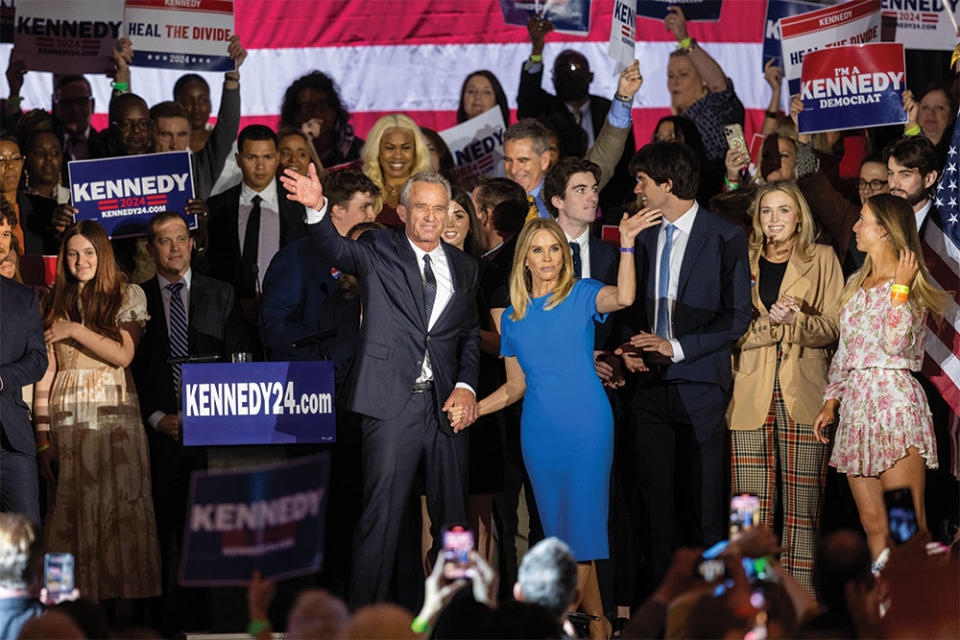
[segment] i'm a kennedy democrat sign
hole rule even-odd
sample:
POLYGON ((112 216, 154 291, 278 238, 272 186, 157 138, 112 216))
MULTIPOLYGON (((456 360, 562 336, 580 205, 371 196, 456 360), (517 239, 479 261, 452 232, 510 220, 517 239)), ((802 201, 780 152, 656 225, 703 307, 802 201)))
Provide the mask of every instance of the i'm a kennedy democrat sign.
MULTIPOLYGON (((76 220, 94 220, 100 223, 112 238, 145 235, 147 222, 155 214, 167 210, 185 213, 188 200, 195 196, 188 151, 128 156, 91 160, 71 161, 68 165, 72 202, 77 211, 76 220)), ((189 228, 196 228, 195 216, 186 216, 189 228)))
POLYGON ((905 88, 905 73, 903 45, 898 43, 878 43, 866 45, 839 47, 811 52, 804 56, 800 94, 804 102, 804 111, 800 112, 798 122, 800 133, 814 133, 822 131, 874 126, 906 122, 907 117, 902 108, 902 93, 905 88))
POLYGON ((197 472, 193 474, 187 522, 180 568, 180 583, 191 586, 246 585, 256 570, 265 578, 278 579, 316 572, 321 567, 327 497, 328 457, 325 453, 265 468, 235 472, 197 472))

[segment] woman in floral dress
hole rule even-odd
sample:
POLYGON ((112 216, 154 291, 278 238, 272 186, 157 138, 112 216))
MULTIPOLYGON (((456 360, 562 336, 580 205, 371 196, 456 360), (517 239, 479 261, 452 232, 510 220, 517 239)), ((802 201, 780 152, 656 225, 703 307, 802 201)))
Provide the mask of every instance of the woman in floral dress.
POLYGON ((823 406, 813 423, 815 436, 825 444, 839 407, 839 416, 830 464, 848 477, 873 558, 877 559, 890 542, 883 492, 888 489, 910 487, 920 531, 926 531, 924 496, 925 467, 937 468, 937 457, 932 421, 925 393, 909 371, 919 371, 924 353, 924 326, 928 313, 940 314, 947 304, 948 294, 935 287, 922 261, 914 213, 908 201, 885 193, 868 199, 854 228, 858 248, 868 254, 862 268, 850 277, 841 300, 839 345, 830 367, 823 406))
POLYGON ((44 301, 44 328, 49 357, 48 371, 35 388, 35 414, 39 465, 54 497, 44 528, 44 545, 47 552, 70 552, 76 557, 76 586, 83 596, 94 600, 149 598, 160 594, 160 561, 152 499, 147 443, 129 366, 147 318, 146 298, 139 286, 128 284, 116 264, 110 241, 102 227, 93 221, 81 221, 65 231, 58 258, 55 285, 44 301))

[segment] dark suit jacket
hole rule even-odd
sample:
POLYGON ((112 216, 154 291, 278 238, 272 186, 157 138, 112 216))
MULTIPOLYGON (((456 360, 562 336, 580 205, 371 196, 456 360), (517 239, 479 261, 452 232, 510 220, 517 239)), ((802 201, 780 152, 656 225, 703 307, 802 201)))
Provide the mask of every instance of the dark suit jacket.
MULTIPOLYGON (((589 235, 590 268, 591 278, 598 280, 607 285, 616 285, 619 266, 619 252, 610 245, 595 236, 589 235)), ((618 314, 615 314, 605 322, 596 325, 595 340, 595 349, 613 348, 619 345, 607 345, 615 330, 618 314)))
MULTIPOLYGON (((556 96, 542 89, 543 64, 536 73, 529 73, 522 70, 518 94, 518 104, 517 115, 518 119, 535 118, 548 114, 553 114, 565 123, 565 132, 557 132, 563 135, 572 127, 575 132, 579 128, 565 103, 556 96)), ((600 203, 602 209, 611 208, 622 203, 623 197, 631 193, 635 180, 630 174, 628 166, 636 150, 635 140, 632 131, 628 135, 627 140, 610 182, 601 190, 600 203)), ((590 115, 595 139, 599 136, 611 105, 611 100, 590 94, 590 115)), ((583 149, 579 155, 584 156, 587 149, 583 149)))
POLYGON ((335 379, 338 401, 341 385, 345 382, 356 353, 360 324, 360 299, 358 290, 349 294, 341 288, 342 274, 322 259, 310 238, 301 238, 283 248, 274 256, 264 280, 263 293, 260 303, 259 331, 268 360, 281 361, 328 360, 334 363, 335 379), (333 329, 333 334, 322 340, 295 349, 291 343, 333 329))
POLYGON ((31 455, 35 454, 35 439, 29 416, 28 408, 22 399, 22 387, 40 380, 46 371, 48 362, 43 332, 41 312, 37 298, 32 290, 9 279, 0 277, 0 379, 3 385, 0 395, 0 427, 14 450, 31 455))
POLYGON ((17 196, 20 223, 23 229, 25 246, 23 250, 24 255, 58 255, 61 234, 53 227, 52 222, 53 213, 57 206, 56 200, 33 195, 28 195, 18 191, 17 196))
MULTIPOLYGON (((676 306, 672 315, 672 329, 684 352, 684 360, 678 363, 668 363, 659 372, 660 379, 670 381, 686 381, 717 384, 728 390, 732 382, 731 365, 732 346, 747 330, 751 317, 750 278, 746 236, 740 228, 700 207, 685 249, 679 277, 676 306)), ((659 224, 640 233, 635 244, 638 297, 624 319, 632 334, 639 330, 653 332, 655 319, 657 238, 660 228, 659 224)))
MULTIPOLYGON (((208 202, 210 210, 208 231, 209 241, 207 253, 210 269, 210 276, 231 284, 242 295, 240 289, 242 277, 241 268, 242 245, 238 235, 238 213, 241 184, 211 198, 208 202)), ((280 240, 279 244, 281 248, 304 236, 304 221, 305 209, 301 204, 288 200, 286 190, 277 182, 280 228, 280 240)))
MULTIPOLYGON (((228 363, 233 352, 249 351, 249 343, 244 321, 231 286, 200 274, 192 272, 188 314, 188 353, 193 354, 217 354, 228 363)), ((133 362, 133 370, 144 421, 157 410, 170 415, 177 413, 178 407, 172 374, 167 361, 170 349, 168 329, 158 280, 156 276, 141 285, 147 300, 147 307, 150 317, 133 362)))
POLYGON ((356 274, 360 277, 364 315, 357 355, 346 388, 346 408, 377 419, 388 419, 397 416, 409 400, 412 386, 420 374, 425 350, 429 353, 433 375, 438 421, 441 430, 451 434, 449 424, 439 409, 458 382, 477 388, 479 345, 477 305, 478 267, 475 259, 441 241, 451 272, 454 289, 453 296, 432 328, 428 330, 423 305, 422 282, 416 257, 404 230, 371 230, 355 242, 341 237, 327 215, 318 223, 307 226, 307 230, 321 256, 342 271, 356 274))

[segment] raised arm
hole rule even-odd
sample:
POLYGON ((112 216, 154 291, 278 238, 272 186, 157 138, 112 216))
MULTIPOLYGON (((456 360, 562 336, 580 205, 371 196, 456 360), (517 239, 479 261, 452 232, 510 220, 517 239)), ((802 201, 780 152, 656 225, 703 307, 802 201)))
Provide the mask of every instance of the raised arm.
MULTIPOLYGON (((247 55, 237 35, 232 35, 228 47, 228 56, 235 61, 236 69, 225 73, 217 121, 210 134, 206 144, 197 154, 195 169, 203 172, 203 179, 197 182, 207 186, 207 191, 212 188, 221 172, 228 157, 238 133, 241 113, 240 80, 239 69, 247 55)), ((209 193, 198 193, 198 197, 206 198, 209 193)))
POLYGON ((634 257, 634 248, 636 236, 645 229, 661 223, 661 209, 644 209, 630 217, 625 212, 619 226, 620 232, 620 257, 617 286, 605 286, 597 293, 596 304, 598 313, 611 313, 625 308, 634 303, 636 292, 636 271, 634 257))
POLYGON ((643 83, 643 77, 639 70, 639 62, 635 59, 632 64, 621 72, 617 90, 604 123, 592 146, 584 158, 595 163, 602 169, 598 188, 603 189, 613 176, 626 144, 631 130, 631 107, 634 96, 643 83))
POLYGON ((665 25, 668 31, 672 31, 678 43, 687 50, 691 62, 710 92, 718 92, 725 91, 728 87, 728 79, 719 64, 696 43, 689 36, 687 29, 685 17, 681 8, 676 6, 670 6, 665 21, 665 25))

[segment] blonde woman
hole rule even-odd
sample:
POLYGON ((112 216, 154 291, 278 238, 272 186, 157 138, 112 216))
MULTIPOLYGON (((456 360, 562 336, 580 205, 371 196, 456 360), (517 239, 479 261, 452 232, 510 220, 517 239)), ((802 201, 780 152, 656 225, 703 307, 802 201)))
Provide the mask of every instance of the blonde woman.
MULTIPOLYGON (((606 286, 594 279, 575 280, 570 249, 562 229, 553 219, 534 219, 527 223, 519 237, 509 285, 511 305, 501 317, 501 353, 505 358, 507 382, 477 404, 481 416, 494 413, 524 397, 521 425, 522 452, 546 536, 557 536, 570 546, 578 562, 581 604, 585 612, 604 618, 593 560, 609 558, 607 530, 609 483, 613 452, 613 420, 609 402, 593 366, 594 322, 633 303, 636 289, 633 249, 635 237, 641 230, 659 223, 660 210, 644 210, 620 222, 621 252, 617 286, 606 286)), ((591 637, 607 637, 609 629, 602 626, 591 629, 591 637)))
POLYGON ((426 139, 416 124, 408 116, 401 114, 389 114, 380 118, 370 130, 365 144, 361 152, 362 170, 381 190, 382 209, 377 217, 376 221, 391 227, 399 227, 403 224, 396 212, 403 186, 412 175, 424 171, 429 172, 433 170, 426 139))
POLYGON ((913 209, 905 199, 882 193, 866 200, 854 229, 858 248, 867 254, 863 267, 849 279, 841 300, 839 345, 829 370, 829 383, 823 392, 824 404, 813 423, 815 436, 825 445, 839 409, 830 464, 846 474, 875 563, 891 541, 882 492, 891 488, 910 487, 920 532, 926 532, 924 501, 925 468, 937 468, 937 456, 931 415, 923 389, 909 373, 920 369, 924 353, 925 321, 928 313, 942 314, 950 295, 935 287, 925 266, 917 257, 922 255, 913 209))
POLYGON ((814 222, 808 205, 794 182, 776 181, 760 186, 750 209, 753 225, 749 249, 751 280, 752 319, 748 331, 735 343, 733 396, 726 417, 732 436, 732 494, 749 493, 760 497, 760 522, 772 530, 778 510, 783 518, 781 565, 812 594, 812 569, 819 530, 826 469, 827 448, 816 440, 811 427, 827 377, 830 349, 839 333, 835 317, 843 287, 841 268, 832 247, 815 243, 814 222))

